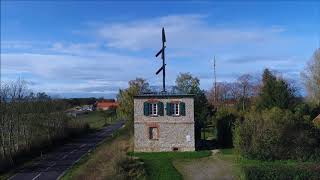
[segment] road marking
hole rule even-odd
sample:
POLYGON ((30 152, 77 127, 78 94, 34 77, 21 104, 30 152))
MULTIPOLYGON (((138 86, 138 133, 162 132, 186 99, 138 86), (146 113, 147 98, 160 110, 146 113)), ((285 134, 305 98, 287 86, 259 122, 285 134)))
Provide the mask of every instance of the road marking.
POLYGON ((33 180, 37 179, 41 174, 40 172, 39 174, 32 179, 33 180))
POLYGON ((56 162, 54 162, 54 163, 45 169, 44 171, 47 171, 48 170, 55 165, 56 165, 56 162))
POLYGON ((86 144, 82 144, 79 148, 81 148, 85 146, 86 146, 86 144))
POLYGON ((70 154, 67 154, 63 156, 62 159, 64 159, 70 154))
MULTIPOLYGON (((62 157, 62 159, 64 159, 70 155, 70 154, 74 153, 77 149, 75 149, 73 150, 62 157)), ((86 145, 87 144, 84 144, 80 146, 80 148, 86 145)))
POLYGON ((16 175, 17 176, 18 173, 14 175, 7 180, 9 180, 13 179, 16 175))

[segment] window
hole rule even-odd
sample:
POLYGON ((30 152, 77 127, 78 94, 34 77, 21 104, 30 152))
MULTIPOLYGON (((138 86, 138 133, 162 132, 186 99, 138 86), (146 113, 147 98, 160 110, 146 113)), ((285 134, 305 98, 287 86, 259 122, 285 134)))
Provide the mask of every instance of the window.
POLYGON ((151 115, 155 116, 158 115, 158 108, 156 103, 154 103, 150 104, 151 111, 150 109, 151 115))
POLYGON ((150 127, 149 130, 149 139, 152 140, 157 140, 158 138, 158 128, 156 127, 150 127))
POLYGON ((179 108, 179 103, 174 103, 173 106, 173 115, 178 116, 180 115, 179 108))
POLYGON ((145 116, 163 116, 164 114, 164 107, 163 102, 158 101, 154 101, 150 102, 151 101, 147 101, 145 102, 144 103, 144 108, 143 112, 145 116))
POLYGON ((176 102, 167 102, 166 107, 166 114, 169 116, 185 116, 186 114, 185 108, 185 104, 184 102, 180 102, 174 101, 176 102))

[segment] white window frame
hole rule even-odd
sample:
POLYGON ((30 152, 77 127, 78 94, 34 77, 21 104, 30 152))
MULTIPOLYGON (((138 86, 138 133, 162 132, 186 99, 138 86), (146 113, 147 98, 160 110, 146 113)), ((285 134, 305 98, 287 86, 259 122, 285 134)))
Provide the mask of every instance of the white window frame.
POLYGON ((180 114, 180 103, 173 103, 173 112, 172 112, 174 116, 179 116, 180 114))
POLYGON ((151 108, 151 113, 149 113, 153 116, 157 116, 158 114, 158 104, 156 103, 152 103, 150 104, 151 108))

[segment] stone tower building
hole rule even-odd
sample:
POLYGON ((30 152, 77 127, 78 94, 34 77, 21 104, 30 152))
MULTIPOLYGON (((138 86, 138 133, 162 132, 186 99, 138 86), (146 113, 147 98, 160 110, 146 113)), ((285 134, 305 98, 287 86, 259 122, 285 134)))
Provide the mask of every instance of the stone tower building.
POLYGON ((146 94, 144 95, 139 95, 134 97, 134 151, 139 152, 149 152, 172 151, 195 151, 194 126, 194 100, 193 95, 179 94, 146 94))

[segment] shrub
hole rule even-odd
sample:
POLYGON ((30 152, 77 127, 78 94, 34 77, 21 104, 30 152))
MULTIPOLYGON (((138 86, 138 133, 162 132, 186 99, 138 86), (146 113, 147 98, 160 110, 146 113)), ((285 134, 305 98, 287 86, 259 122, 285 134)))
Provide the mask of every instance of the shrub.
POLYGON ((237 152, 246 157, 251 158, 255 158, 263 160, 288 159, 307 160, 319 160, 320 154, 319 155, 320 150, 319 145, 320 141, 319 137, 320 137, 319 131, 311 125, 310 121, 306 122, 302 117, 296 117, 290 110, 282 110, 278 108, 274 108, 260 112, 252 111, 245 115, 245 121, 236 123, 234 139, 237 152))
POLYGON ((291 179, 300 180, 319 180, 320 178, 320 166, 313 165, 309 165, 283 164, 275 163, 269 164, 263 163, 265 164, 253 164, 243 165, 242 168, 245 179, 250 180, 293 180, 291 179))
POLYGON ((143 161, 138 158, 124 156, 117 164, 118 169, 118 173, 119 179, 121 175, 122 180, 123 179, 145 179, 146 175, 146 173, 143 161))

